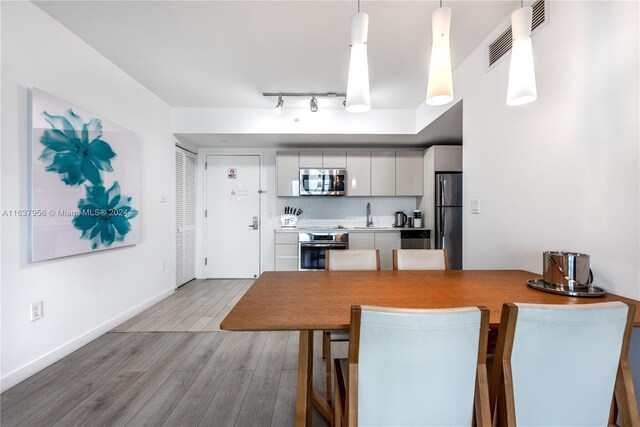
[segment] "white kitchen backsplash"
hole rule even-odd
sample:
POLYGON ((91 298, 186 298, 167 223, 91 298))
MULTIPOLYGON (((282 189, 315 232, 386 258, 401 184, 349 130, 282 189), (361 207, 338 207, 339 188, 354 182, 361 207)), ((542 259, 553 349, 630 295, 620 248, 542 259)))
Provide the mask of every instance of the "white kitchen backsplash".
POLYGON ((391 226, 394 220, 393 216, 396 211, 403 211, 409 216, 416 207, 416 197, 349 197, 312 196, 308 197, 277 197, 277 215, 283 214, 286 206, 304 210, 298 221, 298 226, 321 225, 331 225, 360 226, 365 225, 366 219, 366 209, 367 203, 371 203, 371 210, 374 226, 391 226))

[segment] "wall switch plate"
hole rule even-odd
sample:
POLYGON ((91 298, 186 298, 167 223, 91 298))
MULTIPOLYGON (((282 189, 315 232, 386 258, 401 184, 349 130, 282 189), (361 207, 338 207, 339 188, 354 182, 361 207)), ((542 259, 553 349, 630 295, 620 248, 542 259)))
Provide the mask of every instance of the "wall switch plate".
POLYGON ((43 316, 43 301, 39 301, 30 305, 30 321, 32 322, 41 319, 43 316))
POLYGON ((477 200, 471 200, 471 213, 474 214, 478 214, 480 213, 479 200, 475 199, 477 200))

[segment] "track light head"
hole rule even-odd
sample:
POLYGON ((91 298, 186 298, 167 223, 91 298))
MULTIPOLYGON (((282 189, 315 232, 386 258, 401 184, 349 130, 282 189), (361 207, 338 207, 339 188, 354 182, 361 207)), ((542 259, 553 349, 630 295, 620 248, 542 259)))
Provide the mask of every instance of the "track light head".
POLYGON ((310 108, 311 112, 317 112, 318 110, 318 104, 316 99, 314 95, 311 99, 310 104, 310 108))
POLYGON ((284 101, 281 95, 278 98, 277 105, 275 106, 275 110, 277 113, 281 113, 283 108, 284 101))

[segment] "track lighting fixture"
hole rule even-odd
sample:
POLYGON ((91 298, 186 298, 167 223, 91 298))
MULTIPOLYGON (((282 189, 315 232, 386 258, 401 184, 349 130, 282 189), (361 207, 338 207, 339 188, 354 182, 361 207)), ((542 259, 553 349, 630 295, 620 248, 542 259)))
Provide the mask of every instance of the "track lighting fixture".
POLYGON ((315 97, 312 97, 310 103, 310 111, 313 112, 317 112, 318 110, 318 103, 315 97))
POLYGON ((281 113, 283 108, 284 101, 281 95, 278 98, 277 105, 275 106, 275 110, 277 113, 281 113))
POLYGON ((346 107, 346 94, 344 93, 331 92, 319 93, 313 92, 305 93, 301 93, 284 92, 280 93, 263 93, 263 96, 268 97, 277 97, 278 99, 275 108, 276 112, 281 112, 283 107, 285 97, 296 97, 311 98, 309 104, 311 112, 318 112, 318 102, 317 98, 341 98, 345 99, 345 103, 344 101, 342 105, 346 107))

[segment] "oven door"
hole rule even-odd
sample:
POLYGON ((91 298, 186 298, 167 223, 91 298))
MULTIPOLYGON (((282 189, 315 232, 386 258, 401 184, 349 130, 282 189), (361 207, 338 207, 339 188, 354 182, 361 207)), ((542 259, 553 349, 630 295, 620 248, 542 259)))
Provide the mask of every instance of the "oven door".
POLYGON ((300 242, 299 245, 299 271, 316 271, 325 269, 326 249, 334 250, 342 250, 347 249, 347 243, 336 242, 326 243, 300 242))

